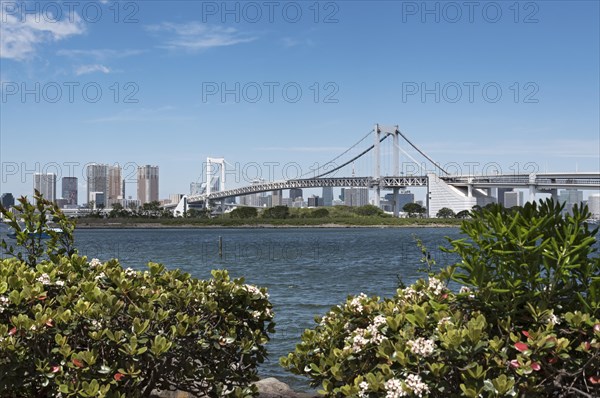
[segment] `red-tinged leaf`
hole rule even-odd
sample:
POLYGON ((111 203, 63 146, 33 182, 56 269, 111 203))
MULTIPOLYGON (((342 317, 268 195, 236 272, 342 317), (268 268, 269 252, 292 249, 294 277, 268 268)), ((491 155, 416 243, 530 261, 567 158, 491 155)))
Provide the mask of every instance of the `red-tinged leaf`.
POLYGON ((114 375, 114 379, 117 381, 121 381, 125 376, 125 375, 121 373, 117 373, 114 375))
POLYGON ((16 327, 13 327, 8 333, 9 336, 11 336, 15 334, 16 334, 17 330, 16 327))
POLYGON ((549 358, 548 358, 547 362, 550 364, 554 364, 559 360, 555 357, 551 357, 549 358))
POLYGON ((529 349, 528 345, 526 343, 518 342, 514 345, 518 351, 523 352, 529 349))
POLYGON ((596 323, 598 324, 595 324, 593 328, 594 332, 600 333, 600 323, 596 323))
POLYGON ((60 366, 56 365, 51 368, 52 373, 56 373, 60 371, 60 366))
POLYGON ((591 384, 600 384, 600 376, 591 376, 587 379, 589 380, 591 384))
POLYGON ((589 351, 591 349, 591 345, 590 342, 583 342, 582 344, 583 348, 585 351, 589 351))
POLYGON ((532 362, 531 364, 531 368, 535 371, 539 371, 541 368, 540 364, 536 362, 532 362))
POLYGON ((75 358, 72 359, 73 364, 74 364, 79 367, 84 367, 84 364, 79 360, 75 358))
POLYGON ((448 295, 448 293, 446 293, 442 295, 441 298, 443 300, 447 299, 448 295))
POLYGON ((46 300, 47 296, 39 296, 38 299, 39 300, 41 301, 46 300))
POLYGON ((530 337, 529 332, 524 330, 523 329, 522 334, 528 338, 530 337))
POLYGON ((510 361, 510 366, 513 368, 519 368, 520 365, 519 364, 518 360, 515 359, 510 361))
POLYGON ((53 325, 53 321, 52 319, 48 319, 45 324, 46 324, 46 326, 51 327, 55 326, 53 325))

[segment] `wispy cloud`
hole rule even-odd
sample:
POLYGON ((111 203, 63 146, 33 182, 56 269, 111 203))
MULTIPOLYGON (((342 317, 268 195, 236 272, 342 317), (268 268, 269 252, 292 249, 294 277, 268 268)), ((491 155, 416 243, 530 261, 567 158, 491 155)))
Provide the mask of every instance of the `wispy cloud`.
POLYGON ((105 49, 93 49, 89 50, 69 49, 58 50, 57 54, 63 56, 80 59, 81 58, 90 58, 99 61, 105 61, 113 59, 122 58, 139 55, 143 53, 143 50, 129 49, 125 50, 105 49))
POLYGON ((237 44, 250 42, 256 40, 256 37, 248 36, 241 33, 236 29, 231 27, 210 26, 196 22, 192 22, 183 24, 177 24, 165 22, 158 25, 147 26, 146 29, 150 32, 157 34, 161 37, 162 43, 159 47, 171 50, 181 50, 191 52, 199 51, 217 47, 231 46, 237 44))
POLYGON ((314 42, 310 39, 299 39, 288 37, 284 37, 280 40, 284 47, 289 48, 300 46, 313 46, 314 42))
POLYGON ((99 64, 93 64, 89 65, 83 65, 76 67, 75 72, 77 76, 99 72, 106 74, 108 74, 112 71, 109 68, 103 65, 99 64))
POLYGON ((0 25, 0 58, 4 58, 19 61, 24 61, 33 58, 39 47, 43 44, 62 40, 72 36, 81 34, 85 32, 85 26, 79 14, 73 13, 73 17, 68 19, 57 21, 50 18, 46 15, 43 16, 28 14, 22 17, 6 13, 4 6, 0 12, 0 17, 2 21, 0 25))

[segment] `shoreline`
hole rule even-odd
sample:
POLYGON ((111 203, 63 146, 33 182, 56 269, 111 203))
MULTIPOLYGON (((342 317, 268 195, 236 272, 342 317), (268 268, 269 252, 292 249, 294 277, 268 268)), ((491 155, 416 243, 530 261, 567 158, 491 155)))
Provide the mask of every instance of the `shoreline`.
POLYGON ((440 223, 422 224, 390 225, 383 224, 363 225, 354 225, 330 223, 310 225, 302 225, 284 224, 280 225, 270 224, 252 224, 230 225, 196 225, 192 224, 172 225, 167 225, 159 223, 89 223, 87 224, 76 225, 75 229, 238 229, 242 228, 249 229, 279 229, 302 228, 336 228, 340 229, 355 228, 449 228, 457 228, 461 226, 457 224, 444 224, 440 223))

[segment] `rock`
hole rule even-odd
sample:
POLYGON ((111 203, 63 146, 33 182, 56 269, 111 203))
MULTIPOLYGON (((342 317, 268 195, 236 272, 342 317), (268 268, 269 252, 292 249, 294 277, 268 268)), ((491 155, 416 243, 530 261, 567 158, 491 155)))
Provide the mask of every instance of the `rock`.
POLYGON ((277 378, 269 378, 263 379, 255 383, 258 388, 260 398, 311 398, 313 395, 307 394, 294 392, 288 385, 276 379, 277 378))
MULTIPOLYGON (((312 398, 314 395, 303 393, 298 393, 294 391, 286 384, 275 378, 270 377, 270 378, 263 379, 255 383, 259 392, 259 398, 312 398)), ((154 398, 199 398, 189 393, 181 391, 163 391, 153 390, 151 397, 154 398)))

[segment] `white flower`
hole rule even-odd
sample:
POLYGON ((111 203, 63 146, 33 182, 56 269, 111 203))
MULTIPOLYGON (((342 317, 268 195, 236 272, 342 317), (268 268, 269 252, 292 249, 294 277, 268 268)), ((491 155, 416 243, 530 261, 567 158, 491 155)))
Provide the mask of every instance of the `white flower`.
POLYGON ((96 276, 95 279, 96 280, 98 280, 106 277, 107 276, 103 273, 105 272, 102 272, 96 276))
POLYGON ((56 286, 60 286, 61 287, 65 285, 65 282, 61 280, 56 280, 55 283, 56 286))
POLYGON ((559 324, 561 321, 559 317, 552 313, 544 318, 545 323, 551 323, 552 325, 553 326, 559 324))
POLYGON ((95 268, 103 264, 101 262, 99 259, 95 258, 89 262, 89 264, 91 268, 95 268))
POLYGON ((97 330, 99 330, 102 326, 101 322, 97 320, 93 319, 91 322, 91 328, 97 330))
POLYGON ((359 385, 360 390, 358 395, 359 397, 360 398, 364 398, 368 397, 368 393, 367 391, 369 387, 369 383, 365 381, 362 381, 359 385))
POLYGON ((434 351, 435 347, 435 342, 430 339, 425 339, 420 337, 416 339, 407 341, 407 345, 411 348, 411 352, 418 356, 427 357, 431 355, 434 351))
POLYGON ((0 313, 1 313, 7 308, 10 303, 10 302, 9 298, 4 296, 0 296, 0 313))
POLYGON ((128 267, 125 271, 125 275, 128 277, 133 277, 137 276, 137 271, 133 270, 132 268, 128 267))
POLYGON ((406 287, 408 288, 402 289, 402 293, 403 293, 405 299, 412 302, 417 302, 421 300, 424 296, 424 293, 421 291, 417 291, 411 287, 406 287))
POLYGON ((360 293, 360 294, 352 299, 347 305, 348 309, 356 313, 362 313, 363 310, 362 301, 368 298, 364 293, 360 293))
POLYGON ((386 398, 396 398, 400 397, 407 396, 407 394, 402 387, 402 382, 398 379, 394 378, 386 381, 384 387, 386 391, 386 398))
POLYGON ((45 273, 44 273, 35 280, 39 282, 40 282, 44 285, 48 285, 51 283, 49 275, 45 273))
POLYGON ((260 291, 260 289, 253 285, 244 285, 245 289, 250 293, 254 295, 258 295, 261 298, 267 298, 270 296, 267 294, 265 294, 260 291))
POLYGON ((421 377, 418 375, 409 374, 405 380, 406 387, 407 387, 411 390, 413 394, 419 396, 417 397, 422 397, 424 393, 429 393, 429 387, 424 383, 422 381, 421 377))
POLYGON ((429 289, 436 295, 440 295, 443 291, 445 286, 443 284, 439 279, 431 277, 430 279, 429 277, 429 289))

